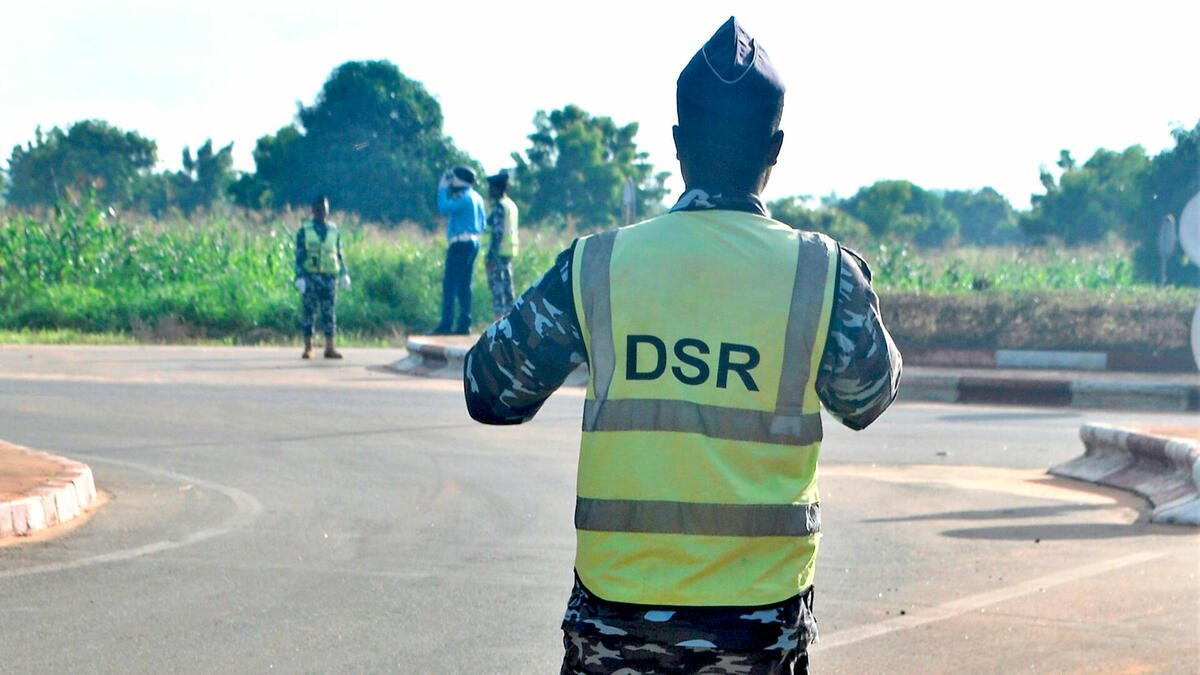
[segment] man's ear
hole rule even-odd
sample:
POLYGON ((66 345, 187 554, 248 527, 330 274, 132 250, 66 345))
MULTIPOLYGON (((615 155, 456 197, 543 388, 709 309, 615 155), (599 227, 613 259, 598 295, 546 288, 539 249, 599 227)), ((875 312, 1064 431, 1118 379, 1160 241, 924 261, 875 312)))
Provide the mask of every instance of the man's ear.
POLYGON ((768 167, 776 165, 783 141, 784 133, 782 130, 777 130, 772 136, 769 142, 765 159, 768 167))
POLYGON ((681 152, 682 154, 681 146, 684 142, 682 139, 682 134, 679 125, 672 125, 672 133, 676 151, 676 160, 681 159, 681 152))

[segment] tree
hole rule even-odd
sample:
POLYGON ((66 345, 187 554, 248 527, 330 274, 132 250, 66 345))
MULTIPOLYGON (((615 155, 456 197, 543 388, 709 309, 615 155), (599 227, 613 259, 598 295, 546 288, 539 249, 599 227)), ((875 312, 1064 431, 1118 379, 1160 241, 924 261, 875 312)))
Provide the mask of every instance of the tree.
POLYGON ((104 204, 124 206, 132 204, 136 182, 153 167, 156 161, 156 144, 134 132, 125 132, 101 120, 86 120, 75 123, 65 132, 55 126, 47 135, 37 128, 35 142, 27 143, 26 147, 15 146, 9 159, 10 185, 8 191, 9 200, 14 206, 23 207, 52 205, 70 196, 79 197, 94 194, 104 204))
POLYGON ((773 218, 794 228, 824 233, 845 244, 857 249, 865 248, 871 240, 870 230, 866 224, 832 205, 824 205, 816 209, 809 209, 800 197, 788 197, 770 202, 767 206, 773 218))
POLYGON ((209 210, 226 199, 226 192, 234 180, 232 165, 232 142, 214 153, 212 149, 212 142, 210 138, 199 147, 194 158, 189 147, 185 147, 182 152, 182 171, 162 173, 147 177, 140 192, 139 203, 152 213, 158 215, 173 208, 188 215, 198 210, 209 210))
POLYGON ((407 78, 389 61, 356 61, 342 64, 332 72, 312 106, 298 108, 297 125, 287 125, 274 134, 259 138, 254 153, 258 186, 247 181, 239 184, 238 191, 244 201, 262 197, 275 206, 306 206, 318 192, 329 193, 337 208, 354 211, 366 218, 392 223, 411 220, 433 227, 437 219, 434 188, 442 171, 454 164, 473 164, 442 132, 443 119, 440 106, 421 84, 407 78))
POLYGON ((881 241, 897 240, 915 243, 922 246, 941 246, 958 236, 959 224, 955 216, 945 208, 937 194, 925 190, 907 181, 900 180, 878 181, 871 186, 861 189, 852 197, 840 203, 840 209, 867 224, 872 234, 881 241))
POLYGON ((962 242, 979 245, 995 245, 1011 243, 1019 239, 1021 235, 1015 211, 1007 200, 990 186, 977 191, 948 191, 942 195, 942 203, 948 211, 955 216, 960 225, 960 237, 962 242))
POLYGON ((234 204, 246 209, 257 210, 268 207, 271 202, 271 195, 268 185, 254 173, 246 172, 238 172, 237 178, 227 187, 227 193, 234 204))
POLYGON ((1057 182, 1045 169, 1040 176, 1047 193, 1031 197, 1031 210, 1020 219, 1020 228, 1033 239, 1058 238, 1068 245, 1098 242, 1109 236, 1119 235, 1127 231, 1139 207, 1141 196, 1141 180, 1150 166, 1143 147, 1134 145, 1119 153, 1099 148, 1082 167, 1077 166, 1066 150, 1062 151, 1058 165, 1063 172, 1057 182))
POLYGON ((555 221, 562 225, 598 228, 619 224, 621 219, 622 191, 626 179, 631 179, 637 188, 638 213, 645 216, 654 215, 666 193, 664 185, 669 173, 654 174, 647 153, 639 152, 634 141, 638 128, 637 122, 620 127, 610 118, 592 116, 578 106, 569 105, 553 112, 537 111, 534 120, 535 132, 528 137, 531 144, 524 157, 514 152, 518 202, 530 222, 555 221))
MULTIPOLYGON (((1157 278, 1159 267, 1158 232, 1164 217, 1170 213, 1178 220, 1184 206, 1200 189, 1200 121, 1190 130, 1180 127, 1171 131, 1176 146, 1159 154, 1152 159, 1143 178, 1139 209, 1131 221, 1128 236, 1135 243, 1134 259, 1135 273, 1139 278, 1150 281, 1157 278)), ((1195 267, 1200 261, 1192 261, 1190 271, 1181 247, 1176 247, 1167 262, 1168 282, 1195 284, 1197 279, 1195 267)))
POLYGON ((190 211, 198 208, 208 210, 224 200, 227 190, 233 181, 232 142, 214 153, 211 139, 207 139, 198 149, 193 159, 187 146, 183 151, 183 176, 188 187, 186 197, 179 200, 184 211, 190 211))

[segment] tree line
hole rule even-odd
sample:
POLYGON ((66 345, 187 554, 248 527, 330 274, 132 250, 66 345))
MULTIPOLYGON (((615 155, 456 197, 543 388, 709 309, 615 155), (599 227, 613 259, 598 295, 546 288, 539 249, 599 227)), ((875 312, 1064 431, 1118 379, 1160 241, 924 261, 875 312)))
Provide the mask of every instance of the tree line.
MULTIPOLYGON (((253 173, 233 170, 232 143, 216 149, 209 138, 193 152, 184 148, 181 170, 156 172, 156 142, 99 120, 82 120, 65 129, 36 130, 34 140, 13 149, 0 186, 12 207, 32 210, 87 196, 107 205, 161 215, 173 212, 188 214, 228 205, 256 211, 305 206, 318 191, 331 195, 338 208, 388 226, 408 222, 433 230, 438 220, 431 187, 447 165, 466 164, 482 175, 483 167, 444 133, 441 106, 422 84, 407 78, 389 61, 351 61, 334 69, 311 105, 299 105, 295 121, 256 140, 253 173)), ((1151 157, 1137 144, 1122 151, 1101 149, 1081 164, 1064 149, 1054 172, 1040 170, 1044 193, 1032 195, 1030 210, 1018 211, 996 190, 931 191, 904 180, 879 181, 846 198, 826 197, 817 205, 798 195, 767 204, 775 217, 794 226, 822 231, 863 246, 884 242, 930 248, 964 244, 984 246, 1018 243, 1031 245, 1123 243, 1131 247, 1138 277, 1149 280, 1159 276, 1158 233, 1164 217, 1176 217, 1200 185, 1200 124, 1172 131, 1176 146, 1151 157)), ((636 145, 637 122, 623 125, 568 104, 559 110, 536 112, 526 150, 511 153, 510 191, 530 227, 586 230, 620 225, 628 217, 622 198, 627 182, 636 187, 636 214, 642 218, 662 211, 668 172, 656 170, 636 145)), ((1182 252, 1176 249, 1168 262, 1168 280, 1195 284, 1182 252)))

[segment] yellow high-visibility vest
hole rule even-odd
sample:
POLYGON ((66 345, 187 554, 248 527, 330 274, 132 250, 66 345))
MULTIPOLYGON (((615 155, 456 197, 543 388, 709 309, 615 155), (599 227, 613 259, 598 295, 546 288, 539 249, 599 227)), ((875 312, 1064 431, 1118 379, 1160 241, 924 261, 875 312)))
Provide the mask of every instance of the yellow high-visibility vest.
POLYGON ((829 327, 838 268, 838 245, 824 235, 796 230, 760 215, 722 210, 671 213, 635 225, 579 239, 573 258, 573 293, 590 365, 577 482, 576 569, 584 585, 602 599, 641 604, 700 606, 757 605, 783 601, 811 585, 819 537, 817 462, 822 432, 815 382, 829 327))
POLYGON ((304 225, 305 235, 305 258, 302 266, 307 274, 329 274, 336 275, 341 271, 337 255, 339 235, 337 227, 331 223, 326 223, 326 236, 323 240, 319 237, 314 223, 310 221, 304 225))
POLYGON ((499 255, 511 258, 515 258, 519 250, 519 237, 518 233, 519 219, 517 205, 506 195, 500 198, 499 203, 503 209, 504 219, 504 233, 498 248, 499 255))

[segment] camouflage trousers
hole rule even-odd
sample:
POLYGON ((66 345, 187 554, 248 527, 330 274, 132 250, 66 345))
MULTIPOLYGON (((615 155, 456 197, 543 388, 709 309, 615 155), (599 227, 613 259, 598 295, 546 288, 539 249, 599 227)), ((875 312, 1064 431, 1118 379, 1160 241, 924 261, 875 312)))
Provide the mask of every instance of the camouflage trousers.
POLYGON ((488 285, 491 292, 493 311, 496 319, 506 315, 512 308, 515 300, 512 274, 511 257, 502 257, 497 258, 489 257, 486 261, 486 268, 488 285))
POLYGON ((628 675, 679 673, 714 675, 808 673, 807 646, 816 639, 816 626, 812 611, 813 589, 778 604, 760 607, 683 607, 665 608, 609 602, 592 595, 577 579, 563 622, 565 652, 560 674, 597 673, 628 675))
POLYGON ((307 274, 305 278, 305 291, 302 296, 302 332, 305 337, 313 337, 316 316, 320 315, 320 324, 323 334, 327 337, 333 336, 336 328, 336 313, 337 279, 334 275, 320 274, 307 274))

